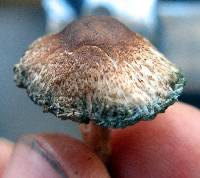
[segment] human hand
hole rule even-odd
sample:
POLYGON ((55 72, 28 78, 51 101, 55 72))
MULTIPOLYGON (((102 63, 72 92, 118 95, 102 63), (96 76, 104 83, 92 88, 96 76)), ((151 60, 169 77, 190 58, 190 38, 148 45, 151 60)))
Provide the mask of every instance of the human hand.
POLYGON ((164 114, 159 114, 155 120, 148 122, 141 122, 135 125, 125 129, 119 129, 112 132, 112 154, 109 169, 109 173, 103 164, 98 158, 89 148, 79 141, 66 135, 56 134, 44 134, 25 136, 19 140, 14 149, 11 143, 0 141, 0 178, 9 178, 14 177, 27 178, 43 178, 70 177, 74 178, 78 177, 85 178, 106 178, 110 177, 121 178, 162 178, 199 178, 200 162, 200 111, 193 107, 185 104, 177 103, 168 108, 164 114), (4 176, 2 176, 6 165, 7 167, 4 176), (9 162, 9 159, 12 151, 13 153, 9 162))

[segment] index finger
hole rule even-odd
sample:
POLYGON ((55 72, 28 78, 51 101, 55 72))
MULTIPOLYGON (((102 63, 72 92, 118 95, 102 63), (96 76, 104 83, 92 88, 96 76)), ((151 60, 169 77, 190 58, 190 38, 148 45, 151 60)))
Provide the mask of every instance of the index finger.
POLYGON ((9 160, 11 156, 11 154, 13 150, 14 144, 9 141, 3 138, 0 138, 0 178, 1 178, 3 174, 9 160))
POLYGON ((122 177, 131 178, 135 177, 139 178, 154 177, 152 178, 169 177, 178 178, 182 177, 187 178, 191 178, 199 177, 200 163, 200 113, 198 109, 188 105, 180 103, 177 103, 168 108, 164 114, 159 114, 156 119, 150 122, 141 122, 129 128, 118 130, 113 132, 112 141, 112 148, 111 171, 114 177, 122 177))

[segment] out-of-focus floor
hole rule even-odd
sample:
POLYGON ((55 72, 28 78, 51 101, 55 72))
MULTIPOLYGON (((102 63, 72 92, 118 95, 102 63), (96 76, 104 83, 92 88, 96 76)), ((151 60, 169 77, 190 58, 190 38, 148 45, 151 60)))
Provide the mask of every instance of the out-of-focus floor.
MULTIPOLYGON (((45 132, 66 132, 74 136, 79 138, 80 136, 78 129, 77 124, 73 123, 70 121, 61 121, 57 119, 51 114, 44 114, 39 106, 35 105, 27 96, 24 90, 17 88, 13 80, 13 65, 18 62, 27 46, 35 39, 45 33, 45 20, 43 12, 41 9, 31 8, 10 8, 0 8, 0 136, 9 138, 14 140, 21 135, 26 133, 45 132)), ((200 72, 200 61, 198 60, 200 55, 200 13, 193 16, 185 17, 170 16, 161 13, 160 22, 160 30, 161 34, 159 34, 160 42, 158 46, 167 57, 183 69, 188 82, 187 83, 185 92, 181 99, 200 107, 200 78, 199 80, 200 72)))
POLYGON ((46 113, 44 114, 39 106, 36 105, 28 98, 25 90, 17 88, 13 80, 13 65, 17 63, 27 47, 33 40, 45 33, 45 20, 43 12, 41 9, 31 8, 0 8, 0 137, 4 137, 12 139, 16 139, 21 135, 26 133, 45 132, 65 132, 69 133, 74 136, 79 137, 79 132, 76 124, 75 124, 70 121, 62 121, 57 119, 51 114, 46 113))
POLYGON ((179 66, 183 71, 186 78, 186 85, 184 90, 184 94, 180 97, 180 101, 181 100, 196 106, 200 108, 200 59, 199 61, 200 55, 200 3, 183 3, 180 2, 176 3, 162 3, 159 10, 160 18, 160 26, 161 30, 158 30, 161 32, 160 37, 160 42, 159 47, 162 51, 168 58, 179 66))

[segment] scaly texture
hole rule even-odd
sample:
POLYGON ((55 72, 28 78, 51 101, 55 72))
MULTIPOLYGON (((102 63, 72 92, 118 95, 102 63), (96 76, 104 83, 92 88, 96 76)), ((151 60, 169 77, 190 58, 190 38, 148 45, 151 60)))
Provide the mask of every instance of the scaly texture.
POLYGON ((68 25, 64 30, 57 34, 49 35, 38 39, 32 44, 20 61, 20 63, 15 65, 14 71, 15 75, 15 80, 18 86, 27 88, 28 94, 34 102, 43 106, 45 111, 49 111, 63 119, 69 119, 80 122, 87 123, 91 118, 99 125, 116 128, 124 127, 133 124, 142 119, 146 120, 154 118, 157 113, 162 112, 171 104, 175 102, 183 89, 184 83, 184 78, 178 69, 160 53, 157 50, 150 42, 139 35, 133 32, 116 20, 110 17, 85 17, 68 25))

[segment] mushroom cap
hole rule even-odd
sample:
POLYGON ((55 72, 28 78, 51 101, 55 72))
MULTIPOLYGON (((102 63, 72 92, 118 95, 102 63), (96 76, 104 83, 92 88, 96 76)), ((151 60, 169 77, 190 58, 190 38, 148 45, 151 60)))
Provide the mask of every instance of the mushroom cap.
POLYGON ((60 33, 48 35, 41 38, 32 43, 21 59, 19 64, 16 64, 14 69, 16 85, 26 88, 29 96, 36 103, 43 106, 45 111, 51 112, 62 119, 69 119, 83 123, 88 123, 91 119, 99 125, 106 127, 119 128, 134 124, 141 120, 149 120, 154 118, 157 113, 162 112, 170 105, 175 102, 183 89, 185 79, 178 68, 164 57, 150 42, 138 34, 130 30, 120 22, 111 17, 102 16, 98 17, 84 17, 67 25, 60 33))

